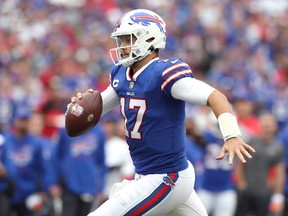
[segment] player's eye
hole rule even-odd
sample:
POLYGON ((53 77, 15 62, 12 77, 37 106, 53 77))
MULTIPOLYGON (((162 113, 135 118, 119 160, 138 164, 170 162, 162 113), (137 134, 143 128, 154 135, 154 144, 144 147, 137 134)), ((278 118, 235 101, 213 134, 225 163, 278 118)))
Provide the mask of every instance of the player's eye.
POLYGON ((129 44, 131 44, 131 38, 130 37, 126 39, 126 43, 129 44))
POLYGON ((125 35, 123 36, 117 37, 117 45, 120 46, 130 46, 131 44, 131 36, 129 35, 125 35))

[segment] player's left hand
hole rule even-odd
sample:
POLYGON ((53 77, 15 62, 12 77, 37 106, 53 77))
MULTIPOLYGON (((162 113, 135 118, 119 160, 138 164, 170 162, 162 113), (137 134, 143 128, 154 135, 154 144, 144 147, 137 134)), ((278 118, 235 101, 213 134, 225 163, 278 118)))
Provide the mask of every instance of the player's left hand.
POLYGON ((250 159, 252 158, 251 154, 248 152, 255 152, 255 151, 251 146, 247 144, 239 137, 233 137, 235 138, 231 138, 225 141, 220 153, 220 154, 217 158, 216 156, 216 160, 222 160, 227 152, 229 154, 229 158, 228 160, 229 164, 232 164, 234 159, 235 154, 237 154, 238 158, 244 163, 246 163, 246 160, 244 156, 245 156, 250 159))

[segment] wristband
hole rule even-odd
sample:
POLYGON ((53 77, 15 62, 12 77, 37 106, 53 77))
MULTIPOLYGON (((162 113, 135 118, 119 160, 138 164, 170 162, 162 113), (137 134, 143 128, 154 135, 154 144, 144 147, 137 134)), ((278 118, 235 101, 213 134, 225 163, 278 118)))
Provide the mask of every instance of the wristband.
POLYGON ((218 118, 219 125, 221 132, 223 136, 224 141, 225 141, 231 138, 236 137, 240 137, 241 135, 241 134, 236 118, 233 114, 226 112, 227 113, 222 113, 218 118))

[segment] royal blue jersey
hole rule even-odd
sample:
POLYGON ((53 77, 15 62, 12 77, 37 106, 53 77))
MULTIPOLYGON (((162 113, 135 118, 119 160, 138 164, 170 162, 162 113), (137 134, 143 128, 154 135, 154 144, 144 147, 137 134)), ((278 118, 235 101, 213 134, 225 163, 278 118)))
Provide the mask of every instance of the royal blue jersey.
POLYGON ((204 150, 202 146, 201 148, 200 144, 197 144, 195 140, 190 137, 187 137, 186 152, 186 156, 188 160, 189 161, 193 164, 195 171, 196 178, 195 182, 194 189, 197 190, 202 187, 203 172, 204 168, 204 164, 203 160, 204 156, 204 150))
POLYGON ((69 137, 65 129, 60 129, 59 139, 57 143, 57 148, 56 152, 58 161, 59 174, 62 179, 65 186, 68 190, 74 193, 79 195, 87 193, 93 195, 95 195, 103 191, 105 180, 105 176, 106 168, 105 163, 104 146, 106 139, 106 135, 104 131, 101 127, 97 125, 90 131, 80 136, 76 137, 69 137))
MULTIPOLYGON (((288 176, 288 125, 280 131, 277 136, 277 138, 283 146, 284 150, 285 150, 284 153, 284 157, 286 169, 286 176, 288 176)), ((288 194, 288 178, 285 178, 285 187, 284 185, 285 194, 288 194)))
POLYGON ((43 191, 48 192, 51 187, 52 186, 58 183, 57 180, 57 170, 56 151, 56 144, 49 139, 45 137, 41 136, 37 136, 38 139, 41 144, 42 164, 43 164, 41 173, 42 181, 42 187, 43 191))
POLYGON ((16 204, 24 202, 27 197, 33 193, 43 189, 41 180, 43 179, 44 171, 46 166, 43 163, 45 162, 42 157, 42 146, 38 138, 30 134, 22 138, 18 138, 12 133, 8 133, 5 137, 5 152, 7 155, 8 162, 7 165, 9 177, 12 181, 14 186, 14 192, 11 198, 11 203, 16 204))
MULTIPOLYGON (((7 168, 7 160, 6 153, 4 149, 5 148, 4 143, 4 135, 3 137, 0 133, 0 169, 4 167, 6 170, 7 168)), ((8 181, 7 177, 3 178, 4 177, 0 178, 0 194, 7 189, 8 185, 8 181)))
POLYGON ((223 143, 223 138, 215 135, 214 133, 207 131, 204 135, 205 142, 206 144, 205 148, 204 167, 204 171, 202 181, 202 188, 211 191, 218 192, 234 188, 234 185, 232 177, 234 166, 227 163, 226 160, 215 161, 215 159, 218 155, 221 150, 223 143))
POLYGON ((137 173, 140 174, 156 174, 172 172, 176 172, 185 169, 188 165, 186 157, 185 146, 186 139, 185 136, 185 102, 183 101, 174 99, 171 95, 171 89, 173 84, 178 80, 184 77, 192 77, 192 73, 190 67, 180 59, 159 60, 157 57, 144 67, 131 76, 129 72, 130 69, 123 66, 115 66, 111 72, 111 84, 119 98, 121 112, 125 120, 125 133, 131 156, 137 173))

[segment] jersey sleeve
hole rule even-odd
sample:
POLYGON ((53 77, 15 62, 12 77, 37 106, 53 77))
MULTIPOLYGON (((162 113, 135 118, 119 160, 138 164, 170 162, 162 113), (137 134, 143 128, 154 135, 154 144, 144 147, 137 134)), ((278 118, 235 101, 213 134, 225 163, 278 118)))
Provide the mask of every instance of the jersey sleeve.
POLYGON ((189 65, 182 60, 177 58, 173 58, 169 60, 168 60, 162 73, 162 79, 161 88, 162 92, 166 93, 167 95, 171 95, 171 89, 174 83, 178 80, 185 77, 193 77, 192 71, 189 65))
POLYGON ((110 85, 113 86, 112 82, 115 76, 119 70, 120 66, 117 66, 113 65, 113 67, 111 69, 109 79, 110 85))

